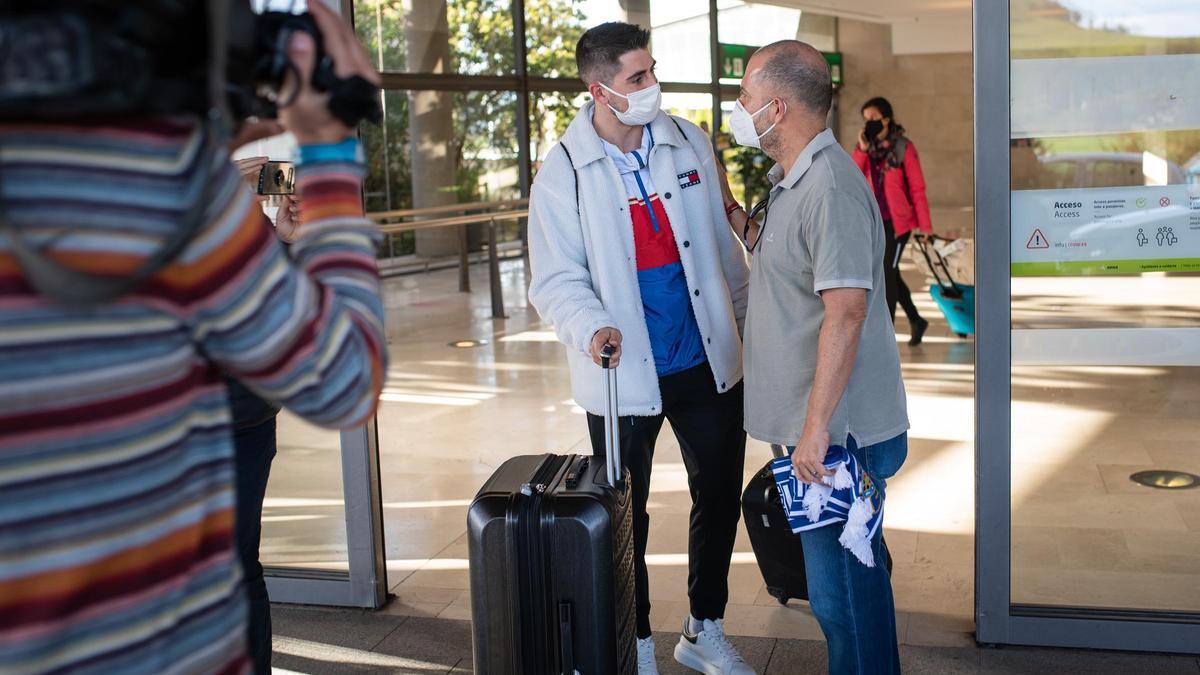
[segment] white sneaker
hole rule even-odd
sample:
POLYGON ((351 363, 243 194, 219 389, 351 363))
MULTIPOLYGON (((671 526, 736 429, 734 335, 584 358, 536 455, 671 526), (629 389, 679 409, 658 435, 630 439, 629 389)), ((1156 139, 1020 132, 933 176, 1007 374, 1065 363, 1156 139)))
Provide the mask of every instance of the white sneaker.
POLYGON ((655 653, 655 644, 652 636, 647 638, 637 640, 637 662, 639 675, 659 675, 656 662, 655 653))
POLYGON ((690 620, 685 619, 684 631, 674 651, 676 661, 687 667, 707 675, 755 675, 755 671, 743 660, 726 636, 723 627, 723 620, 712 621, 706 619, 703 623, 704 628, 697 635, 689 635, 690 620))

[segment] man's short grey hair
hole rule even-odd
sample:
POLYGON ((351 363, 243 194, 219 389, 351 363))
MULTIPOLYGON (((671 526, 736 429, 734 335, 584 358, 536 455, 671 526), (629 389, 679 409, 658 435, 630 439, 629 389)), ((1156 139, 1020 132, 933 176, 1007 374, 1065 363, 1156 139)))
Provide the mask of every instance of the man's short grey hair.
POLYGON ((827 115, 831 108, 833 89, 828 65, 821 54, 808 45, 794 40, 783 40, 761 48, 765 62, 759 70, 758 78, 771 89, 775 95, 803 105, 819 115, 827 115))

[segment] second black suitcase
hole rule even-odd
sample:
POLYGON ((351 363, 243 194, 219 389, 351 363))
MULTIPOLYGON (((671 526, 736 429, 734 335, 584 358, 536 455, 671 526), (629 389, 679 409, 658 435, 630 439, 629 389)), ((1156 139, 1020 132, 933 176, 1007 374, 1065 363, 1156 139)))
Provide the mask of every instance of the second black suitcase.
POLYGON ((612 369, 606 368, 607 458, 603 460, 575 455, 535 455, 515 457, 503 463, 479 491, 468 511, 468 530, 475 672, 481 674, 548 675, 553 673, 607 675, 636 673, 636 633, 631 498, 615 435, 616 415, 616 384, 612 369))
MULTIPOLYGON (((757 561, 765 582, 767 592, 782 604, 787 604, 790 599, 809 600, 803 549, 800 536, 792 531, 783 510, 771 464, 769 461, 751 480, 743 493, 742 502, 743 515, 757 561)), ((892 570, 892 559, 884 541, 887 570, 892 570)), ((779 446, 771 446, 775 457, 783 456, 784 450, 779 446)))

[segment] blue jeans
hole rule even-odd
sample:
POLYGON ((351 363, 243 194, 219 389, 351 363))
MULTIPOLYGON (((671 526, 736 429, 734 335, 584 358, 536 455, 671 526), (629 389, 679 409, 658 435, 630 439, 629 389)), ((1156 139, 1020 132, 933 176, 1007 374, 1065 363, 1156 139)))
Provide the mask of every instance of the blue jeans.
MULTIPOLYGON (((875 567, 868 568, 838 542, 842 528, 836 525, 801 532, 811 608, 821 627, 827 641, 829 672, 833 675, 880 675, 900 672, 894 601, 882 540, 882 527, 873 539, 875 567)), ((847 447, 881 490, 885 491, 886 479, 895 475, 907 457, 907 434, 861 449, 851 437, 847 447)))

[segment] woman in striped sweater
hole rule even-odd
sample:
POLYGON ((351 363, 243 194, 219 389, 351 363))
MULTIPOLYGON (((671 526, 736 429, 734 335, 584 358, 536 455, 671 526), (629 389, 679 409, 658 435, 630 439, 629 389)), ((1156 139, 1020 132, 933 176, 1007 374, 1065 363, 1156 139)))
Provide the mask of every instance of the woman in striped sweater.
MULTIPOLYGON (((298 184, 303 224, 288 255, 235 169, 227 160, 213 181, 203 227, 175 260, 117 301, 81 307, 57 304, 35 290, 12 252, 10 227, 60 265, 113 278, 135 271, 187 214, 180 211, 205 189, 204 131, 189 119, 149 119, 108 123, 0 125, 0 194, 4 223, 0 240, 0 672, 195 673, 245 672, 245 600, 233 546, 234 496, 230 415, 221 371, 236 377, 258 394, 313 422, 332 427, 354 426, 372 416, 385 373, 385 343, 372 229, 361 213, 361 165, 352 131, 329 115, 324 97, 306 88, 280 119, 302 145, 298 184)), ((310 3, 340 76, 355 73, 379 81, 348 27, 318 3, 310 3)), ((306 83, 314 59, 312 38, 300 33, 289 47, 306 83)))

